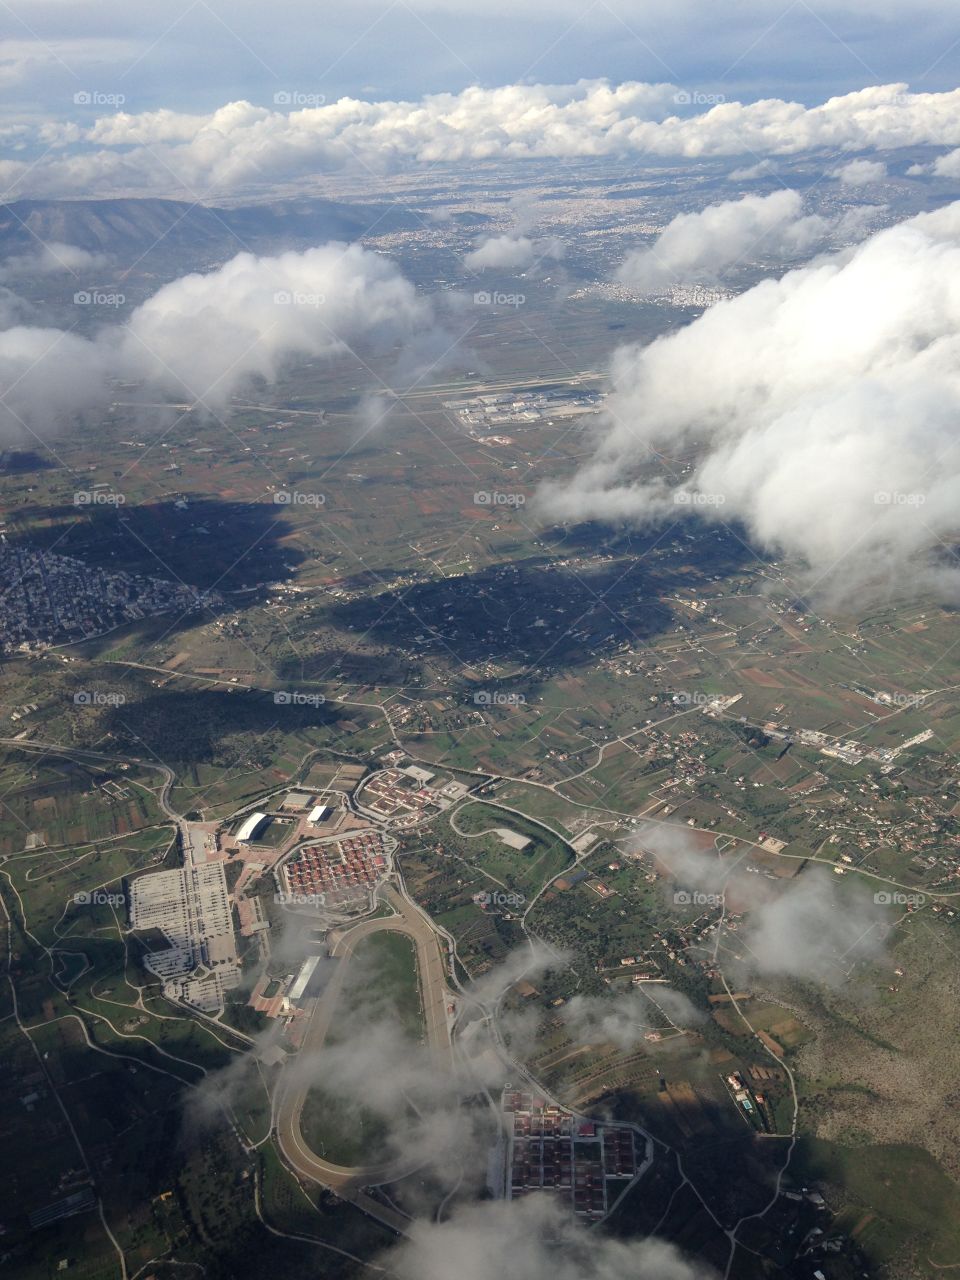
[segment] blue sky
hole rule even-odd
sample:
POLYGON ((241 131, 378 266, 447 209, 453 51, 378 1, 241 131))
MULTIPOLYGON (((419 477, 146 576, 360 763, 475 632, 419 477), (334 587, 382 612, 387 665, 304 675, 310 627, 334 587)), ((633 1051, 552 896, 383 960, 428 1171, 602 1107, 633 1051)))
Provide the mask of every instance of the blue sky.
POLYGON ((78 87, 123 94, 129 111, 168 108, 201 112, 240 98, 268 105, 277 89, 368 98, 416 98, 425 93, 517 82, 568 83, 583 78, 671 82, 748 101, 771 95, 812 103, 870 84, 908 81, 915 90, 956 88, 960 58, 960 9, 944 0, 732 0, 723 4, 702 0, 432 0, 412 4, 374 0, 283 0, 269 5, 246 0, 139 0, 135 3, 107 0, 94 7, 76 0, 11 0, 3 5, 0 46, 0 93, 7 117, 67 115, 78 87))

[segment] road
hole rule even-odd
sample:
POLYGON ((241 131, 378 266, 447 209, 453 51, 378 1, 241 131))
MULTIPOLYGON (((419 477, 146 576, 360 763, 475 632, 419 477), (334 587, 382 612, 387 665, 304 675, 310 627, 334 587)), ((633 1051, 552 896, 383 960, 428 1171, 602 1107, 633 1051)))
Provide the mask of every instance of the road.
MULTIPOLYGON (((331 955, 340 961, 315 1007, 298 1057, 318 1052, 323 1047, 342 993, 350 959, 359 941, 381 931, 402 932, 415 944, 427 1042, 440 1065, 452 1068, 452 1055, 446 1012, 449 997, 438 939, 426 919, 389 885, 383 895, 397 915, 364 921, 332 936, 331 955)), ((280 1083, 275 1103, 275 1126, 279 1147, 289 1165, 302 1177, 318 1182, 401 1234, 411 1225, 408 1218, 369 1195, 363 1187, 394 1180, 415 1168, 417 1158, 370 1167, 346 1167, 329 1162, 309 1149, 301 1130, 301 1117, 309 1086, 294 1060, 288 1064, 280 1083)))

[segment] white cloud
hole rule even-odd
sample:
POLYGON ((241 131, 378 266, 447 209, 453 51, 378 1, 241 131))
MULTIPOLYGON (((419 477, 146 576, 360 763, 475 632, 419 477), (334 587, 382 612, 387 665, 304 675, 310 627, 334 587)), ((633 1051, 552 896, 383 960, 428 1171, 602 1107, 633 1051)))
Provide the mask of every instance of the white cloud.
POLYGON ((751 165, 733 170, 728 176, 729 180, 733 182, 751 181, 774 174, 777 170, 777 164, 769 158, 751 165))
POLYGON ((283 366, 298 358, 334 356, 359 338, 391 341, 427 327, 432 319, 431 309, 389 259, 357 247, 333 243, 307 251, 266 258, 242 252, 215 272, 185 276, 162 288, 131 315, 123 345, 126 362, 151 381, 220 404, 242 383, 255 376, 272 380, 283 366))
POLYGON ((92 252, 75 245, 54 241, 50 241, 30 252, 8 258, 0 265, 0 279, 13 279, 21 277, 63 273, 75 275, 83 271, 98 271, 108 265, 109 259, 107 255, 92 252))
POLYGON ((850 187, 860 187, 883 180, 887 175, 887 165, 881 161, 872 161, 861 157, 850 161, 834 170, 832 176, 836 177, 843 185, 850 187))
POLYGON ((500 269, 525 270, 537 262, 549 259, 555 261, 563 257, 564 247, 557 238, 534 240, 525 235, 507 233, 482 239, 472 251, 465 256, 464 263, 470 270, 500 269))
POLYGON ((748 195, 736 200, 710 205, 700 212, 678 214, 660 234, 652 246, 629 254, 616 273, 616 279, 637 289, 654 290, 676 282, 711 282, 725 269, 802 253, 822 241, 834 223, 818 215, 803 215, 803 198, 793 190, 781 190, 767 196, 748 195))
POLYGON ((165 286, 132 312, 125 326, 108 325, 91 340, 62 330, 18 326, 0 333, 0 375, 5 385, 3 434, 56 429, 106 403, 111 378, 142 380, 150 387, 217 408, 252 378, 274 379, 283 368, 304 357, 331 359, 357 341, 378 344, 407 340, 415 355, 419 344, 437 343, 433 310, 389 259, 359 247, 333 243, 302 252, 264 258, 243 252, 214 272, 184 276, 165 286))
POLYGON ((570 1033, 579 1043, 593 1045, 612 1044, 623 1051, 644 1045, 646 1035, 652 1031, 668 1028, 671 1024, 682 1029, 694 1028, 704 1022, 705 1016, 684 994, 664 984, 659 983, 634 989, 613 997, 575 995, 560 1011, 570 1033))
MULTIPOLYGON (((785 976, 839 986, 856 962, 876 959, 884 948, 885 935, 882 913, 861 881, 843 880, 815 865, 795 879, 774 883, 745 870, 743 852, 721 856, 698 845, 683 826, 648 822, 638 829, 635 848, 653 854, 677 886, 716 895, 726 915, 746 916, 736 932, 720 932, 718 955, 723 966, 729 968, 732 955, 742 979, 785 976)), ((694 1025, 681 1007, 674 1015, 666 1005, 664 1009, 679 1025, 694 1025)), ((657 999, 660 987, 651 987, 648 991, 657 999)))
MULTIPOLYGON (((937 177, 954 178, 960 177, 960 147, 946 154, 936 158, 932 166, 932 171, 937 177)), ((917 165, 913 167, 919 172, 930 172, 931 170, 924 166, 917 165)))
POLYGON ((820 147, 856 151, 924 144, 960 146, 960 89, 941 93, 910 93, 904 84, 874 85, 812 107, 771 97, 748 103, 729 101, 679 116, 675 85, 587 80, 570 85, 511 85, 490 90, 472 86, 459 93, 428 94, 418 101, 367 101, 345 97, 325 105, 284 112, 238 100, 205 115, 161 110, 138 113, 111 112, 89 125, 45 126, 46 136, 58 136, 60 147, 36 161, 6 160, 0 167, 0 176, 11 193, 22 195, 133 189, 207 191, 238 190, 353 164, 381 167, 401 164, 629 155, 682 156, 789 155, 820 147))
POLYGON ((856 892, 844 889, 838 879, 825 870, 815 869, 751 913, 744 933, 728 946, 744 945, 743 963, 749 972, 769 976, 786 976, 833 986, 840 985, 856 963, 878 958, 884 947, 885 931, 880 910, 872 904, 861 888, 856 892))
POLYGON ((413 1223, 406 1239, 384 1259, 401 1280, 447 1280, 454 1271, 460 1280, 501 1280, 505 1276, 516 1276, 520 1280, 616 1280, 627 1276, 640 1280, 706 1280, 714 1272, 685 1258, 674 1246, 654 1238, 630 1241, 617 1240, 587 1231, 549 1195, 532 1195, 520 1200, 489 1202, 459 1209, 449 1222, 437 1223, 423 1220, 413 1223))
POLYGON ((696 512, 712 520, 740 521, 759 545, 793 557, 808 569, 808 587, 845 602, 932 589, 951 599, 960 598, 960 573, 943 551, 956 534, 960 489, 960 298, 960 203, 878 233, 857 248, 760 284, 734 299, 719 303, 687 328, 644 347, 621 347, 611 362, 614 386, 593 457, 569 482, 545 488, 540 503, 550 518, 620 520, 642 525, 696 512), (697 449, 699 461, 683 485, 644 470, 656 454, 676 454, 679 449, 697 449), (678 504, 680 488, 693 501, 678 504))

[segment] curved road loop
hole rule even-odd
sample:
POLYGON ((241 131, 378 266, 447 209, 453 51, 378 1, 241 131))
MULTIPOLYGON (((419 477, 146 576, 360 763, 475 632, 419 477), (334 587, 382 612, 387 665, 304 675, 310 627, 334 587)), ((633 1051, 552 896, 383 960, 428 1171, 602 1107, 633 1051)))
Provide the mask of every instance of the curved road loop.
POLYGON ((330 955, 339 962, 316 1003, 299 1054, 287 1064, 279 1086, 275 1114, 275 1125, 279 1147, 289 1166, 301 1177, 318 1182, 401 1234, 409 1228, 409 1218, 371 1196, 364 1188, 400 1177, 411 1171, 395 1162, 373 1167, 344 1167, 322 1158, 310 1149, 301 1131, 301 1118, 310 1083, 305 1072, 296 1070, 301 1057, 319 1052, 323 1047, 342 994, 350 959, 359 941, 381 931, 401 932, 415 944, 426 1039, 439 1065, 449 1069, 453 1064, 447 1017, 448 992, 442 958, 436 935, 424 917, 389 885, 382 894, 396 915, 367 920, 331 936, 330 955))

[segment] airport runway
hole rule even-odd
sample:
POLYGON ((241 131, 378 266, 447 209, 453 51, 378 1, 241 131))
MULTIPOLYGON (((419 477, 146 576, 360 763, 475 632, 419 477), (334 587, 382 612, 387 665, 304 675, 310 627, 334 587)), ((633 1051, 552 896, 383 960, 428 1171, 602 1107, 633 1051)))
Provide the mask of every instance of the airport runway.
POLYGON ((301 1132, 301 1116, 310 1081, 297 1079, 296 1067, 300 1056, 321 1050, 340 1000, 351 957, 356 945, 364 938, 381 931, 401 932, 410 937, 415 944, 427 1042, 438 1062, 446 1068, 453 1064, 446 1012, 449 996, 438 939, 426 919, 390 886, 385 887, 384 898, 398 915, 365 921, 331 936, 331 955, 340 960, 313 1010, 300 1052, 286 1067, 278 1092, 275 1122, 279 1146, 288 1163, 302 1176, 322 1184, 398 1232, 405 1232, 411 1223, 408 1218, 369 1195, 363 1188, 403 1176, 412 1166, 401 1167, 395 1161, 378 1166, 354 1168, 334 1164, 311 1152, 301 1132))

